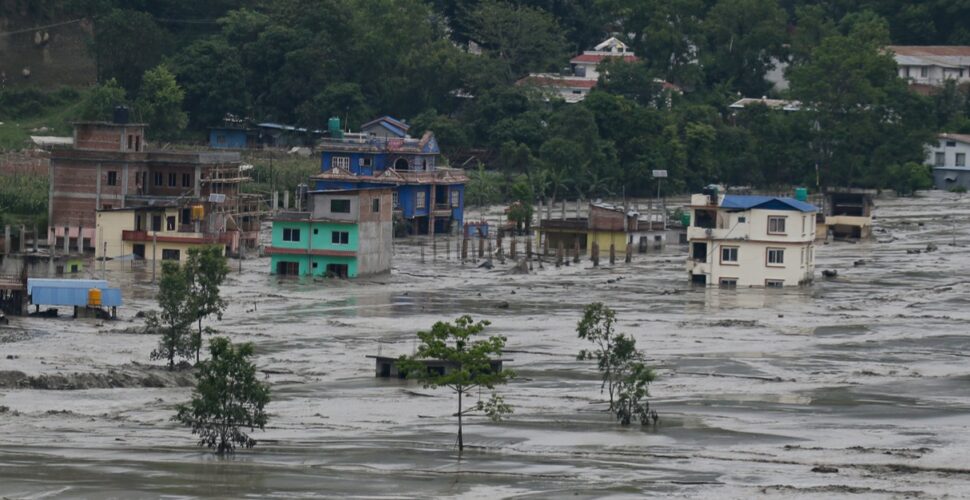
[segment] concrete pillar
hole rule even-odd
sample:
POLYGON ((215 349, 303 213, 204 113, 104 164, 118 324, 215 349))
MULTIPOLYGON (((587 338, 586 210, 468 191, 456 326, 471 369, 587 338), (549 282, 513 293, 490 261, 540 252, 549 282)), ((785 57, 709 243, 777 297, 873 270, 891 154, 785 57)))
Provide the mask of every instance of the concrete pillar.
POLYGON ((66 227, 65 226, 64 235, 64 239, 63 244, 65 257, 66 257, 70 254, 69 237, 68 228, 66 227))
POLYGON ((4 227, 4 254, 7 255, 11 253, 11 228, 9 224, 4 227))
POLYGON ((580 246, 579 239, 575 237, 574 242, 574 255, 573 259, 574 263, 579 263, 580 261, 580 246))
POLYGON ((611 243, 610 248, 610 254, 609 256, 611 265, 614 265, 616 260, 616 253, 615 244, 611 243))
POLYGON ((37 254, 38 248, 38 239, 39 235, 38 233, 38 229, 36 225, 34 225, 33 230, 33 252, 37 254))
POLYGON ((79 253, 83 253, 83 226, 79 226, 78 231, 77 245, 77 249, 79 253))
POLYGON ((285 210, 289 208, 289 191, 284 191, 283 194, 283 209, 285 210))
POLYGON ((594 267, 599 265, 599 247, 598 243, 594 241, 591 246, 590 251, 590 258, 593 263, 594 267))
POLYGON ((468 238, 466 237, 462 239, 461 254, 461 259, 463 263, 467 258, 468 254, 468 238))
POLYGON ((510 258, 515 259, 517 255, 517 242, 515 237, 513 236, 511 240, 510 247, 510 258))
POLYGON ((563 264, 564 256, 564 246, 562 241, 559 241, 556 253, 556 266, 560 268, 563 264))
POLYGON ((526 255, 529 260, 533 259, 532 258, 533 253, 532 248, 532 243, 531 236, 527 237, 526 246, 526 255))
POLYGON ((479 240, 478 251, 478 258, 483 258, 484 254, 485 238, 480 236, 478 242, 479 240))
POLYGON ((26 252, 26 237, 27 233, 25 225, 21 225, 20 231, 19 250, 22 254, 26 252))
POLYGON ((549 253, 549 247, 548 234, 544 234, 546 235, 540 235, 541 240, 542 238, 543 244, 543 257, 548 257, 549 253))
POLYGON ((272 196, 272 203, 271 212, 275 213, 277 210, 279 206, 279 192, 277 191, 273 191, 272 196))

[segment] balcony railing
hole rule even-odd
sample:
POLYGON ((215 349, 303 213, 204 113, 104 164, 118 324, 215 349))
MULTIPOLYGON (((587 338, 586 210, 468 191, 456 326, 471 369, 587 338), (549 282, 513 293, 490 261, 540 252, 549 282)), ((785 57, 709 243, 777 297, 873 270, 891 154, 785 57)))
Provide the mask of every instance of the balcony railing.
POLYGON ((150 242, 156 239, 159 241, 173 241, 186 243, 209 244, 221 243, 226 244, 230 243, 232 239, 232 234, 226 233, 220 234, 216 234, 169 232, 159 232, 127 230, 122 230, 122 240, 133 242, 150 242))

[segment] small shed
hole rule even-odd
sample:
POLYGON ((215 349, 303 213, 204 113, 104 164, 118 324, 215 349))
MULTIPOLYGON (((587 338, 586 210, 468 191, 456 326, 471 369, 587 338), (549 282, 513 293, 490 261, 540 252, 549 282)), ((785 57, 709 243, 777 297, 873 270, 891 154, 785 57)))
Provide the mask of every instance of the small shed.
POLYGON ((39 309, 40 305, 49 306, 73 306, 75 318, 80 309, 89 309, 90 299, 90 290, 97 289, 100 293, 100 305, 90 307, 92 309, 100 309, 111 306, 112 317, 116 317, 116 308, 122 305, 121 293, 120 288, 111 288, 106 280, 72 279, 49 279, 29 278, 27 285, 27 292, 30 303, 39 309))
MULTIPOLYGON (((397 365, 400 358, 377 355, 368 355, 365 357, 375 359, 375 376, 382 378, 405 378, 403 373, 399 372, 397 365)), ((419 361, 425 365, 429 372, 440 374, 446 374, 455 369, 458 365, 447 360, 433 359, 423 359, 419 361)), ((490 364, 493 371, 498 372, 502 371, 504 362, 513 361, 510 359, 493 359, 490 364)))

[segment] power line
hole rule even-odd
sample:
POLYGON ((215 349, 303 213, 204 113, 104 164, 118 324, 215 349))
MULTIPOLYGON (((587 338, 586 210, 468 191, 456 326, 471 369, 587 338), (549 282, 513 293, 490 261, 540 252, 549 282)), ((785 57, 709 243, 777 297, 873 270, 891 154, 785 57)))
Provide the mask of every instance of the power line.
POLYGON ((84 18, 74 19, 75 20, 65 21, 48 25, 40 26, 18 30, 5 32, 0 32, 0 36, 6 36, 30 32, 49 28, 72 24, 80 22, 84 20, 84 18))

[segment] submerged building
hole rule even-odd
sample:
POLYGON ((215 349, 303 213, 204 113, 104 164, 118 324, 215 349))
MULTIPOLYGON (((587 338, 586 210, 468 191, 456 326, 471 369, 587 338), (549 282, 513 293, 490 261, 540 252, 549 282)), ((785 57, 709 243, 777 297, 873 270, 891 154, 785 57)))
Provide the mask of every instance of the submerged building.
POLYGON ((406 232, 413 234, 451 233, 460 229, 463 223, 464 185, 469 181, 463 171, 442 164, 440 149, 432 131, 427 131, 419 138, 409 137, 409 125, 390 117, 385 116, 362 125, 360 133, 342 133, 339 128, 339 122, 331 128, 329 137, 320 141, 317 146, 321 153, 321 173, 310 178, 317 190, 384 188, 392 188, 394 213, 406 227, 406 232))
POLYGON ((391 267, 393 230, 392 211, 392 187, 332 190, 308 192, 308 210, 304 212, 282 212, 273 218, 272 233, 272 245, 264 250, 271 258, 271 274, 290 276, 314 276, 355 277, 389 271, 391 267))
POLYGON ((612 245, 617 253, 626 254, 628 244, 636 251, 643 252, 650 248, 661 248, 666 242, 666 214, 659 210, 657 214, 643 214, 632 208, 599 202, 590 202, 587 217, 580 217, 540 220, 537 232, 541 241, 548 241, 548 248, 555 248, 561 245, 568 250, 578 246, 580 252, 587 253, 595 242, 602 251, 607 251, 612 245))
POLYGON ((254 246, 258 238, 259 218, 265 206, 260 196, 241 193, 240 185, 250 179, 241 170, 239 153, 154 151, 147 148, 145 138, 146 124, 128 123, 126 110, 116 110, 114 122, 84 122, 75 124, 72 148, 54 148, 51 152, 49 206, 49 240, 53 245, 83 252, 95 250, 97 256, 113 257, 132 254, 142 258, 161 258, 184 259, 186 246, 215 243, 224 244, 229 251, 236 251, 241 245, 254 246), (148 253, 152 246, 157 252, 148 253))
POLYGON ((687 232, 689 247, 687 270, 689 280, 694 284, 725 287, 777 287, 801 285, 812 281, 814 274, 814 242, 816 234, 816 207, 806 202, 788 197, 720 195, 712 188, 701 194, 691 195, 691 220, 687 232))

